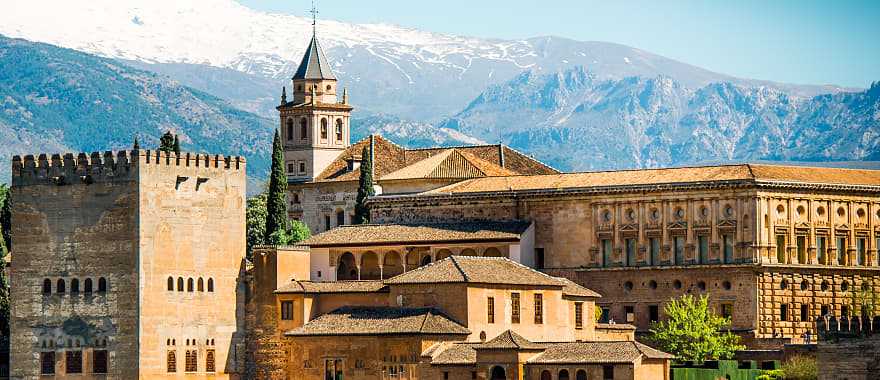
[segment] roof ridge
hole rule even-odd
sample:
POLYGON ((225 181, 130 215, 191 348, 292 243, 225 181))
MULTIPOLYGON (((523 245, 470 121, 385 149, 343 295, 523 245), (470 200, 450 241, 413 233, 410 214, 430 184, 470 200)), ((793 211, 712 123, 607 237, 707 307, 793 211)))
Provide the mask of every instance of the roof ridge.
POLYGON ((454 266, 461 274, 465 283, 469 282, 469 279, 467 275, 463 269, 462 269, 457 261, 457 256, 450 256, 449 258, 452 262, 454 266))

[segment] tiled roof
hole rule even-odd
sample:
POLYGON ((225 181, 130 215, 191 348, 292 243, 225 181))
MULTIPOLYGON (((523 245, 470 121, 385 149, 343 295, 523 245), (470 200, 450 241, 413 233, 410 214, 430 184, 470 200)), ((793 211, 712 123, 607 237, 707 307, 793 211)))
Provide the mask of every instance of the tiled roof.
POLYGON ((412 270, 386 280, 386 284, 449 283, 469 283, 492 284, 521 285, 559 287, 565 286, 558 279, 537 271, 506 258, 459 256, 453 256, 412 270))
POLYGON ((510 222, 490 222, 485 222, 427 223, 415 224, 384 224, 350 225, 340 226, 316 235, 298 244, 314 247, 343 246, 356 246, 394 243, 398 244, 454 242, 477 241, 515 241, 520 239, 520 235, 530 226, 529 222, 516 221, 510 222))
POLYGON ((590 297, 599 298, 602 296, 594 291, 577 284, 570 280, 566 278, 562 277, 556 277, 564 286, 563 291, 563 295, 578 297, 590 297))
POLYGON ((506 349, 529 350, 541 349, 545 348, 544 345, 534 343, 510 330, 505 331, 494 338, 486 342, 477 345, 472 348, 476 349, 506 349))
POLYGON ((323 282, 301 281, 292 281, 284 286, 275 291, 275 293, 368 293, 386 291, 388 290, 382 281, 343 281, 323 282))
POLYGON ((474 347, 479 343, 454 343, 445 348, 443 351, 435 355, 431 361, 431 364, 438 365, 462 365, 475 364, 477 359, 477 353, 474 347))
MULTIPOLYGON (((413 166, 419 162, 441 154, 451 155, 452 149, 472 166, 489 176, 497 175, 528 174, 554 174, 558 171, 519 152, 502 145, 489 145, 411 149, 404 148, 378 135, 373 135, 356 142, 339 155, 325 170, 316 177, 315 182, 340 181, 357 181, 359 177, 359 170, 348 170, 348 161, 353 158, 360 159, 364 147, 369 147, 371 136, 374 144, 374 177, 380 181, 386 176, 406 168, 411 168, 406 171, 396 174, 388 179, 415 178, 425 178, 426 167, 430 167, 433 161, 413 166)), ((439 165, 440 169, 448 169, 462 159, 454 158, 445 165, 439 165)))
POLYGON ((314 34, 297 70, 292 79, 320 80, 324 79, 335 80, 336 78, 331 69, 330 65, 321 48, 315 35, 314 34))
POLYGON ((634 330, 638 329, 633 325, 624 323, 597 323, 596 326, 597 329, 623 330, 634 330))
POLYGON ((471 333, 468 329, 454 321, 438 310, 433 308, 366 307, 343 307, 313 319, 301 327, 284 334, 290 336, 327 336, 350 335, 390 335, 413 334, 432 334, 467 335, 471 333))
POLYGON ((643 357, 653 359, 673 359, 672 355, 654 349, 634 341, 619 341, 617 342, 577 342, 548 344, 543 352, 528 360, 528 364, 593 364, 616 363, 631 363, 643 357))
POLYGON ((554 190, 632 186, 660 185, 682 183, 694 183, 730 181, 776 182, 811 184, 861 185, 876 186, 880 183, 880 170, 827 168, 755 164, 741 164, 737 165, 628 170, 556 174, 552 175, 530 175, 476 178, 447 186, 430 192, 440 194, 471 193, 511 191, 554 190))
POLYGON ((489 176, 501 176, 519 174, 495 164, 481 159, 466 151, 455 149, 447 149, 433 156, 417 162, 381 177, 380 180, 393 180, 419 178, 440 179, 456 179, 473 178, 489 176))

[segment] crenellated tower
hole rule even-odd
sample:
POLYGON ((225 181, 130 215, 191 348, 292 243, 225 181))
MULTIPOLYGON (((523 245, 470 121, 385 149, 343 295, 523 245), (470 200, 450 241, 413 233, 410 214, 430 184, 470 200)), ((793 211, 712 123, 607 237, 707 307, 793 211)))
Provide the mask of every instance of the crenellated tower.
POLYGON ((352 108, 348 103, 347 93, 343 89, 341 102, 338 96, 337 80, 315 34, 314 34, 292 81, 293 98, 288 102, 286 88, 283 89, 281 103, 277 108, 279 112, 282 139, 285 149, 286 170, 290 182, 305 182, 313 180, 319 174, 350 145, 350 115, 352 108))

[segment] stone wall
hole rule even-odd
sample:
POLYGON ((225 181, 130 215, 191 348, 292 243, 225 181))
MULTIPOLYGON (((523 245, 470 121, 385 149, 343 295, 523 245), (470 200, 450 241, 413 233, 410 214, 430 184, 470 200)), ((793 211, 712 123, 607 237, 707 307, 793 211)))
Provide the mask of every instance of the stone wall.
POLYGON ((876 355, 880 350, 880 336, 876 335, 870 338, 859 338, 842 340, 838 342, 819 342, 816 355, 819 375, 820 380, 846 379, 851 380, 866 380, 877 379, 880 372, 880 355, 876 355))

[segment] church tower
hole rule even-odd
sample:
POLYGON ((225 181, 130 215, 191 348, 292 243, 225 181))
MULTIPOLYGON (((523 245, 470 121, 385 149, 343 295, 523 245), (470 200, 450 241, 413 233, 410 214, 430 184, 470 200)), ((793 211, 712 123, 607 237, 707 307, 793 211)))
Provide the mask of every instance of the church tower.
POLYGON ((348 105, 347 93, 343 89, 341 102, 338 96, 337 80, 314 32, 312 39, 292 80, 293 99, 288 101, 285 87, 282 92, 281 105, 277 107, 280 117, 282 142, 284 146, 286 166, 289 182, 306 182, 314 180, 320 173, 350 145, 350 115, 352 107, 348 105))

